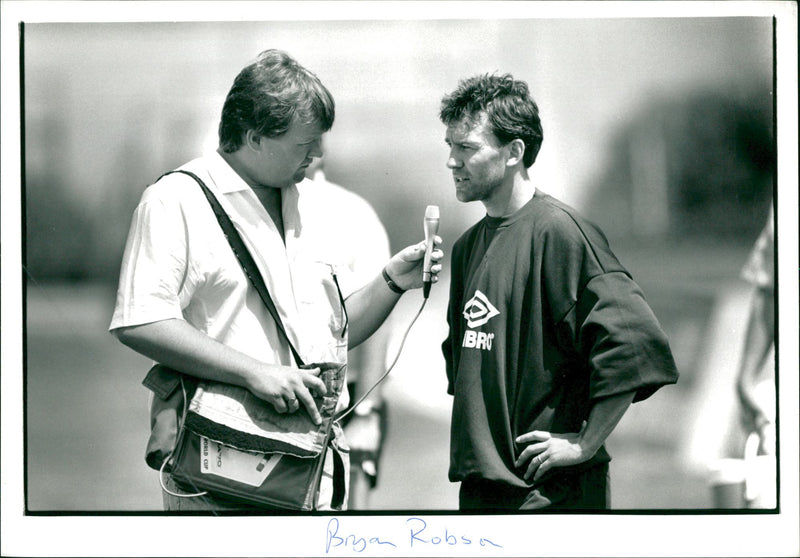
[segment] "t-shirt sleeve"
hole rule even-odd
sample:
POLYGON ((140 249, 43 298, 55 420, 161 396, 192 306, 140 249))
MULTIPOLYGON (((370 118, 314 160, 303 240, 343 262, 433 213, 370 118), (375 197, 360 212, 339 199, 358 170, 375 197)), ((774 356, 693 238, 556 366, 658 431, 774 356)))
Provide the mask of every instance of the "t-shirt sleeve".
POLYGON ((638 286, 627 274, 620 270, 599 275, 590 280, 580 294, 574 312, 568 319, 573 319, 578 350, 589 365, 590 386, 589 399, 598 399, 635 390, 634 402, 645 399, 664 385, 675 383, 678 378, 678 372, 666 336, 638 286))
POLYGON ((130 326, 183 317, 180 299, 180 292, 187 273, 187 249, 186 224, 178 201, 173 199, 162 199, 150 196, 147 191, 134 213, 123 257, 114 313, 109 330, 130 326))
POLYGON ((634 402, 646 399, 662 386, 677 382, 678 374, 667 338, 641 290, 611 251, 602 232, 591 224, 573 222, 562 219, 548 230, 545 245, 544 265, 548 270, 544 277, 548 301, 562 339, 589 377, 589 397, 593 400, 632 391, 636 392, 634 402))

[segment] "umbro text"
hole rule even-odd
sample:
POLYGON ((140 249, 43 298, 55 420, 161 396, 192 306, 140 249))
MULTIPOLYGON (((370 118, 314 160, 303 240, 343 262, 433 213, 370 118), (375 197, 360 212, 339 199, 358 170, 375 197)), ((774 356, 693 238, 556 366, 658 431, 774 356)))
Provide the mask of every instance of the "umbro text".
POLYGON ((462 344, 462 347, 471 348, 475 348, 481 350, 491 350, 493 341, 495 334, 493 333, 477 332, 473 330, 466 330, 462 344))

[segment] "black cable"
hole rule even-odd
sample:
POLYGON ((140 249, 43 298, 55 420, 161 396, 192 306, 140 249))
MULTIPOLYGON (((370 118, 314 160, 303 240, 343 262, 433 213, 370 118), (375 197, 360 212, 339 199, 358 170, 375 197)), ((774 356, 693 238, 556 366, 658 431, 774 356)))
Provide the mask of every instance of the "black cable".
POLYGON ((339 416, 334 418, 334 422, 339 422, 365 400, 369 395, 390 373, 398 361, 404 345, 412 327, 422 312, 427 302, 428 298, 423 298, 422 304, 408 327, 403 337, 395 357, 391 364, 383 375, 360 397, 356 403, 352 405, 339 416))

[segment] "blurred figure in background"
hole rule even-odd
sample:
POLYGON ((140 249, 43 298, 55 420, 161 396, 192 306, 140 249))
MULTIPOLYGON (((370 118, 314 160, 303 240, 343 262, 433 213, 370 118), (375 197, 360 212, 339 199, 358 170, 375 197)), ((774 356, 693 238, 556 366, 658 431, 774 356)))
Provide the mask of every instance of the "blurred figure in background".
POLYGON ((631 403, 646 399, 662 386, 677 382, 678 374, 666 337, 637 284, 613 254, 602 231, 564 204, 537 189, 527 172, 537 157, 543 137, 538 108, 524 83, 508 75, 480 75, 460 82, 458 88, 442 100, 440 118, 447 128, 445 138, 450 150, 447 166, 452 171, 457 199, 462 202, 481 201, 488 215, 460 237, 453 249, 448 321, 450 332, 443 345, 450 394, 454 395, 451 430, 450 481, 461 482, 459 508, 465 510, 601 509, 610 507, 608 488, 608 455, 603 444, 631 403))
POLYGON ((753 290, 750 305, 742 355, 737 376, 737 392, 741 405, 742 421, 746 434, 753 433, 758 436, 758 454, 774 455, 776 450, 774 366, 768 366, 769 357, 774 347, 775 335, 774 296, 774 212, 771 206, 767 222, 757 240, 742 271, 742 278, 753 286, 753 290))
MULTIPOLYGON (((311 161, 322 156, 322 136, 334 125, 334 99, 318 78, 283 51, 266 50, 239 72, 224 102, 219 129, 219 148, 180 167, 201 177, 235 225, 262 276, 286 331, 285 337, 240 266, 199 185, 187 175, 172 172, 146 189, 135 211, 122 263, 116 305, 109 330, 124 344, 163 365, 204 382, 191 402, 198 414, 207 408, 231 430, 245 423, 253 424, 248 411, 270 406, 278 413, 306 413, 317 426, 322 421, 313 394, 334 397, 339 412, 348 405, 348 394, 338 376, 328 387, 320 377, 321 366, 301 369, 291 347, 308 363, 347 363, 347 350, 360 344, 379 328, 406 289, 421 288, 425 241, 406 248, 394 256, 362 288, 355 289, 345 267, 337 274, 337 264, 326 251, 339 230, 328 224, 353 218, 335 209, 323 213, 312 189, 302 196, 296 185, 304 180, 311 161)), ((344 453, 337 450, 344 442, 342 430, 334 426, 334 441, 327 447, 317 509, 346 509, 346 496, 342 493, 348 473, 344 453), (341 467, 333 466, 337 454, 341 467)), ((165 510, 193 510, 248 509, 254 506, 211 492, 199 497, 188 497, 193 490, 167 475, 163 493, 165 510)), ((156 469, 171 454, 177 432, 174 427, 159 440, 158 464, 148 463, 156 469)), ((444 254, 437 248, 432 257, 437 262, 444 254)), ((433 273, 438 274, 442 265, 435 263, 433 273)))
MULTIPOLYGON (((387 412, 381 383, 366 395, 387 368, 386 356, 391 337, 391 327, 386 323, 367 340, 357 347, 348 351, 348 390, 353 404, 365 396, 364 400, 343 419, 345 435, 350 447, 350 485, 349 510, 370 509, 369 493, 377 485, 380 460, 387 429, 387 412)), ((324 157, 319 157, 309 167, 307 173, 309 179, 297 185, 300 192, 313 198, 320 215, 313 223, 324 224, 328 232, 320 236, 331 241, 325 252, 341 267, 347 269, 351 278, 351 289, 359 289, 380 272, 390 255, 390 244, 386 230, 371 205, 362 197, 327 179, 324 169, 324 157), (332 214, 340 217, 336 219, 325 218, 332 214)))
POLYGON ((741 277, 752 286, 747 313, 744 338, 735 378, 736 393, 739 405, 733 415, 738 421, 728 425, 728 435, 717 459, 710 464, 710 484, 713 507, 723 509, 757 508, 762 509, 776 508, 777 502, 776 434, 776 401, 774 355, 775 338, 774 227, 774 209, 770 207, 767 222, 753 247, 741 272, 741 277))

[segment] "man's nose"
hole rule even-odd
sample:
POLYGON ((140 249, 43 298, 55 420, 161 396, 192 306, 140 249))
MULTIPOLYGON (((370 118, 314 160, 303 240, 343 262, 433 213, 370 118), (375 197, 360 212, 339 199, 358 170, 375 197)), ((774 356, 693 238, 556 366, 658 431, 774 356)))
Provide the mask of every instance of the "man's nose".
POLYGON ((323 155, 322 147, 322 143, 321 139, 312 143, 311 148, 309 152, 309 156, 315 158, 321 158, 323 155))
POLYGON ((453 155, 450 155, 446 164, 447 168, 452 169, 458 168, 462 165, 461 164, 453 155))

